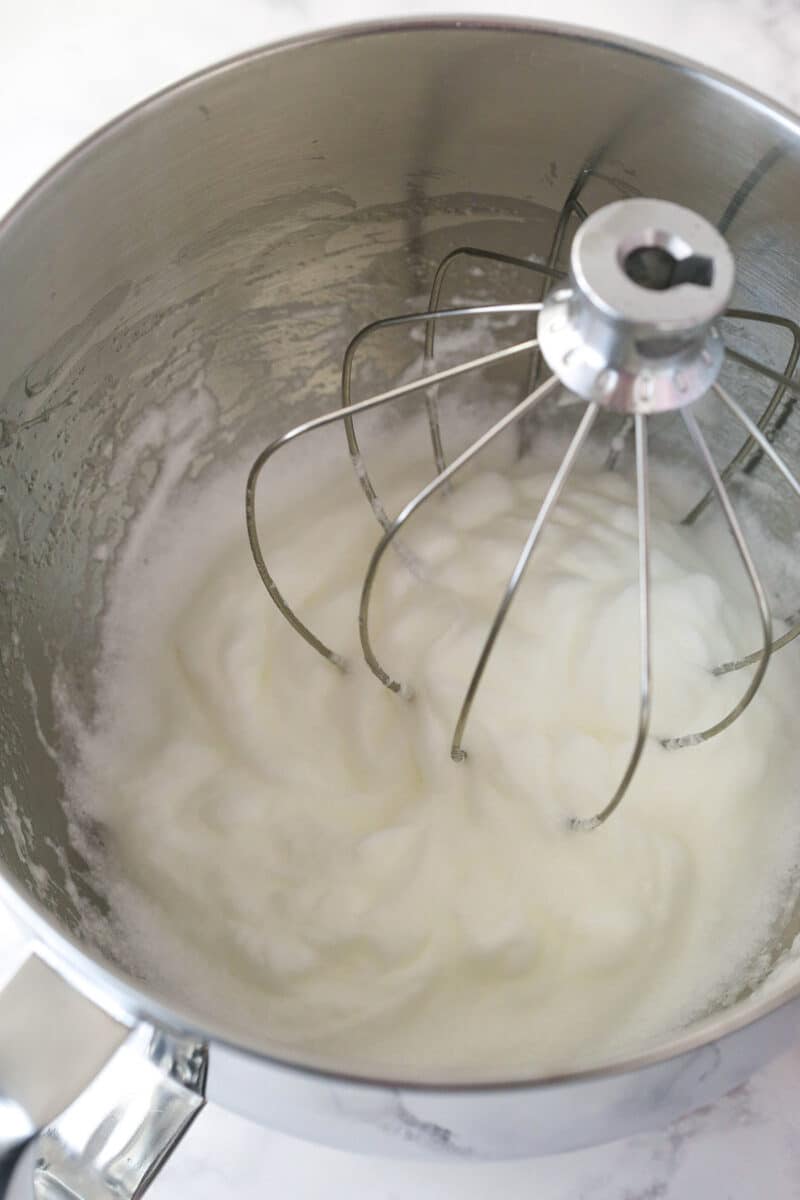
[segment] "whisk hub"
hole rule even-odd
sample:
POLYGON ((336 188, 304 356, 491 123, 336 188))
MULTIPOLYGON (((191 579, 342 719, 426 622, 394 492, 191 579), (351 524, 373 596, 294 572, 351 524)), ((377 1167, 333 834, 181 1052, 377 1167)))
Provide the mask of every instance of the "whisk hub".
POLYGON ((714 323, 728 305, 734 281, 734 260, 722 236, 704 218, 681 206, 661 200, 639 198, 616 201, 586 218, 572 242, 568 286, 554 290, 545 300, 538 328, 541 352, 549 366, 565 386, 582 398, 620 412, 647 414, 678 409, 702 397, 716 380, 725 352, 714 323))

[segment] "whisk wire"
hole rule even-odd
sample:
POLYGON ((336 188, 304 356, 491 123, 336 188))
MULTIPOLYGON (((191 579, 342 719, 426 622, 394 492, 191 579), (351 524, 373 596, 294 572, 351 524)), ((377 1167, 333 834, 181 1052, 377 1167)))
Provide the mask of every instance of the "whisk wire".
POLYGON ((777 383, 782 384, 794 399, 800 398, 800 382, 792 378, 784 372, 779 371, 729 346, 725 346, 726 357, 777 383))
MULTIPOLYGON (((280 448, 301 437, 338 421, 349 421, 355 415, 372 410, 437 382, 454 377, 529 350, 534 346, 536 340, 529 340, 447 368, 433 375, 405 383, 345 408, 341 407, 305 422, 277 438, 260 452, 251 466, 247 481, 245 495, 245 519, 250 547, 259 575, 275 605, 297 633, 320 654, 342 670, 345 666, 345 660, 312 632, 285 600, 267 566, 262 550, 258 531, 255 507, 257 484, 263 467, 280 448)), ((428 313, 388 319, 396 324, 418 319, 428 319, 428 313)), ((493 308, 527 311, 537 306, 501 306, 493 308)), ((451 310, 436 315, 451 316, 458 312, 473 312, 469 310, 451 310)), ((364 488, 364 480, 359 474, 359 479, 364 488)))
MULTIPOLYGON (((748 432, 753 442, 757 444, 779 471, 800 498, 800 483, 759 426, 748 415, 723 387, 717 383, 713 390, 748 432)), ((736 660, 722 664, 714 669, 714 674, 722 675, 754 663, 762 656, 760 650, 736 660)), ((773 653, 795 639, 800 633, 800 622, 797 622, 779 638, 773 641, 771 649, 773 653)))
POLYGON ((449 748, 455 762, 465 759, 464 739, 474 700, 520 584, 601 408, 623 416, 605 465, 613 470, 632 432, 635 443, 638 553, 639 703, 635 738, 621 778, 610 800, 594 816, 570 819, 572 829, 595 829, 610 817, 630 788, 649 736, 652 689, 648 424, 651 414, 679 411, 706 471, 711 485, 682 523, 690 525, 716 496, 756 601, 763 643, 759 651, 713 669, 717 676, 748 666, 755 667, 745 692, 723 718, 702 731, 662 740, 664 748, 692 747, 726 730, 741 716, 759 690, 772 653, 800 635, 800 621, 773 642, 772 618, 766 594, 724 482, 739 468, 749 471, 766 456, 800 498, 800 483, 772 444, 800 395, 800 387, 792 377, 800 359, 800 326, 789 318, 728 307, 735 269, 729 248, 713 226, 677 204, 634 196, 637 189, 585 166, 573 183, 557 221, 545 263, 469 246, 458 246, 441 260, 434 275, 427 310, 374 321, 349 341, 342 368, 340 408, 293 428, 264 449, 252 465, 246 487, 246 521, 251 550, 262 581, 285 620, 320 654, 344 670, 345 660, 316 636, 285 601, 264 560, 255 519, 256 488, 261 469, 282 445, 335 422, 343 421, 354 472, 383 531, 369 560, 360 595, 358 625, 362 653, 370 670, 385 687, 408 698, 412 690, 384 669, 371 643, 370 618, 375 582, 384 556, 391 544, 414 575, 425 577, 421 563, 397 535, 426 501, 449 486, 454 476, 505 430, 516 424, 521 453, 528 447, 530 421, 525 420, 539 402, 561 385, 572 402, 587 406, 534 519, 499 602, 464 695, 449 748), (391 519, 368 474, 356 434, 354 417, 418 391, 424 394, 436 475, 391 519), (448 465, 439 421, 438 384, 526 352, 531 354, 528 394, 448 465), (452 264, 460 258, 485 260, 531 271, 550 281, 565 275, 557 265, 573 219, 581 223, 572 243, 568 286, 553 288, 542 301, 440 308, 444 283, 452 264), (362 342, 382 329, 424 323, 425 339, 422 376, 354 404, 352 397, 353 362, 362 342), (439 320, 542 313, 533 337, 438 371, 432 369, 439 320), (787 329, 793 340, 784 371, 778 371, 724 344, 716 323, 721 316, 787 329), (719 470, 690 407, 711 389, 747 435, 734 456, 719 470), (775 383, 773 394, 758 420, 753 420, 717 381, 726 358, 775 383), (590 215, 580 193, 593 176, 605 180, 626 197, 590 215), (673 243, 654 243, 642 230, 671 230, 673 243), (689 307, 671 289, 687 283, 695 287, 689 307), (554 374, 541 383, 545 363, 554 374), (692 246, 688 255, 671 248, 692 246), (633 297, 631 283, 643 290, 633 297))
POLYGON ((649 464, 646 416, 636 413, 633 418, 635 437, 637 504, 638 576, 639 588, 639 707, 637 729, 634 745, 623 775, 612 798, 600 812, 589 818, 572 818, 571 828, 587 831, 597 828, 611 816, 626 795, 637 769, 648 738, 652 704, 651 619, 649 504, 649 464))
POLYGON ((496 641, 537 544, 558 502, 565 485, 599 411, 597 404, 590 404, 587 408, 543 500, 518 559, 510 576, 467 689, 457 720, 451 746, 451 758, 458 763, 467 756, 463 746, 464 732, 475 697, 496 641))
POLYGON ((461 454, 439 475, 431 481, 403 508, 375 547, 364 579, 359 609, 359 632, 365 660, 375 676, 391 691, 409 693, 409 689, 385 670, 375 654, 369 632, 369 612, 372 593, 377 572, 383 557, 392 540, 421 505, 450 481, 456 473, 492 442, 500 434, 530 411, 558 385, 559 381, 553 376, 548 379, 480 436, 472 445, 461 454))
MULTIPOLYGON (((355 473, 377 520, 384 530, 389 528, 391 521, 377 493, 363 459, 352 418, 358 409, 352 402, 352 371, 355 352, 364 340, 380 330, 427 321, 428 330, 438 320, 499 314, 538 313, 543 305, 536 301, 516 304, 495 304, 432 310, 399 315, 375 321, 358 331, 350 341, 345 352, 342 369, 341 388, 343 416, 349 452, 355 473)), ((532 339, 524 343, 493 353, 439 373, 426 375, 415 386, 432 389, 444 379, 472 370, 532 348, 537 343, 532 339)), ((432 424, 431 431, 438 474, 445 468, 440 436, 438 441, 432 424), (438 468, 440 450, 442 458, 442 467, 438 468)), ((432 419, 432 408, 428 406, 429 424, 432 419)))
MULTIPOLYGON (((787 392, 791 393, 790 377, 794 374, 800 355, 800 326, 790 318, 743 309, 728 309, 723 315, 728 318, 767 324, 787 329, 792 338, 792 346, 787 360, 784 377, 776 380, 777 385, 770 400, 758 420, 758 428, 766 431, 787 392)), ((751 433, 721 472, 722 481, 726 482, 737 469, 744 466, 759 440, 751 433)), ((683 519, 683 524, 690 525, 699 517, 714 497, 713 487, 709 489, 701 499, 683 519)), ((727 357, 742 361, 728 348, 727 357)), ((752 359, 748 364, 755 369, 755 363, 752 359)))
MULTIPOLYGON (((429 303, 429 312, 439 311, 442 290, 446 275, 453 264, 459 257, 469 257, 492 261, 530 271, 551 280, 558 281, 565 278, 565 272, 550 265, 502 253, 469 246, 462 246, 451 251, 442 259, 437 267, 431 289, 429 303)), ((435 326, 432 322, 427 326, 424 356, 427 361, 433 358, 435 349, 435 326)))
MULTIPOLYGON (((633 184, 596 170, 594 166, 584 165, 575 178, 558 215, 545 264, 548 270, 557 271, 557 264, 561 256, 570 220, 574 216, 581 223, 588 219, 589 211, 579 199, 590 179, 595 179, 608 184, 615 188, 621 195, 629 198, 642 195, 640 190, 633 184)), ((532 390, 538 382, 541 375, 542 362, 540 350, 532 354, 528 386, 528 390, 532 390)), ((544 286, 540 294, 543 300, 545 292, 544 286)))
POLYGON ((716 394, 745 428, 754 442, 758 444, 762 451, 773 463, 800 498, 800 483, 764 432, 760 425, 753 421, 744 410, 718 382, 713 385, 713 390, 716 394))
POLYGON ((719 721, 702 731, 665 740, 662 744, 669 749, 696 745, 708 740, 728 728, 746 709, 756 694, 763 680, 772 651, 772 617, 764 588, 757 571, 734 509, 705 439, 693 413, 687 409, 682 409, 681 414, 697 450, 708 472, 715 492, 748 577, 757 604, 763 639, 763 647, 758 657, 756 669, 744 694, 735 706, 719 721))
MULTIPOLYGON (((439 310, 444 281, 453 263, 460 258, 471 258, 499 263, 528 271, 554 281, 562 280, 567 273, 546 264, 503 253, 470 246, 461 246, 448 253, 437 266, 431 288, 428 308, 431 313, 439 310)), ((426 392, 426 401, 433 452, 438 474, 444 470, 447 462, 443 446, 438 411, 438 386, 426 392)), ((433 320, 426 325, 424 357, 425 363, 432 363, 434 357, 436 324, 433 320)), ((535 385, 531 384, 527 391, 531 391, 535 385)), ((538 354, 534 348, 532 355, 538 354)))

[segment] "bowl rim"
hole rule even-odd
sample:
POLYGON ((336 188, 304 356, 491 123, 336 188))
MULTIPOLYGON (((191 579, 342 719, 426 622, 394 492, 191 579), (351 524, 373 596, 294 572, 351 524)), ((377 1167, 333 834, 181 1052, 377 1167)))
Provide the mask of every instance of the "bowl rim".
MULTIPOLYGON (((410 1093, 485 1094, 548 1089, 622 1076, 677 1059, 726 1039, 800 998, 800 978, 775 989, 761 999, 696 1021, 689 1030, 661 1039, 651 1039, 641 1052, 587 1068, 522 1078, 489 1078, 478 1081, 436 1082, 401 1076, 381 1077, 367 1071, 338 1069, 297 1052, 288 1057, 249 1044, 223 1025, 187 1008, 177 1009, 155 989, 137 985, 128 974, 54 922, 41 901, 27 893, 0 860, 0 899, 32 936, 28 952, 38 954, 82 994, 125 1024, 137 1022, 155 1023, 175 1033, 224 1048, 280 1070, 368 1088, 397 1089, 410 1093)), ((148 95, 98 127, 57 160, 0 217, 0 243, 6 239, 36 201, 68 173, 80 168, 82 159, 128 126, 208 80, 281 54, 330 43, 391 34, 441 32, 521 33, 605 47, 658 63, 724 93, 776 123, 800 143, 800 115, 741 82, 700 63, 640 41, 568 23, 472 14, 425 17, 394 17, 327 26, 251 48, 197 70, 148 95)))

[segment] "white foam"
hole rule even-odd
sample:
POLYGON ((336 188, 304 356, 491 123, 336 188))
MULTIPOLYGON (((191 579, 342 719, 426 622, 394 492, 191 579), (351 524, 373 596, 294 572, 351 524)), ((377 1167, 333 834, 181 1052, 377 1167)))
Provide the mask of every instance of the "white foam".
MULTIPOLYGON (((271 606, 250 559, 243 524, 244 463, 200 487, 186 482, 198 428, 142 426, 137 455, 168 435, 176 446, 119 562, 105 632, 99 721, 79 732, 80 762, 71 781, 74 836, 102 878, 131 968, 196 1006, 199 1002, 268 1043, 302 1047, 333 1062, 449 1078, 559 1069, 609 1056, 694 1018, 765 964, 759 957, 789 903, 798 835, 793 694, 795 648, 776 656, 763 693, 728 736, 668 754, 656 739, 690 733, 721 716, 747 684, 743 671, 714 680, 713 663, 751 650, 757 623, 737 559, 713 518, 688 532, 674 522, 699 484, 691 473, 653 469, 654 734, 631 792, 611 822, 593 834, 570 832, 567 818, 593 814, 609 798, 629 753, 636 716, 638 634, 634 495, 626 479, 602 470, 599 449, 578 473, 540 546, 496 648, 467 729, 467 763, 456 767, 447 753, 458 706, 505 580, 559 457, 562 439, 539 439, 534 457, 512 464, 507 438, 444 501, 434 500, 403 537, 430 566, 430 581, 413 580, 397 556, 387 555, 376 592, 372 629, 380 658, 415 687, 411 704, 381 688, 360 664, 356 619, 361 576, 380 531, 349 468, 342 437, 277 462, 259 489, 262 535, 280 587, 320 635, 345 653, 353 669, 341 676, 302 642, 271 606)), ((430 452, 419 430, 392 431, 388 450, 366 458, 391 513, 430 476, 430 452)), ((478 417, 447 427, 453 446, 462 445, 478 417)))

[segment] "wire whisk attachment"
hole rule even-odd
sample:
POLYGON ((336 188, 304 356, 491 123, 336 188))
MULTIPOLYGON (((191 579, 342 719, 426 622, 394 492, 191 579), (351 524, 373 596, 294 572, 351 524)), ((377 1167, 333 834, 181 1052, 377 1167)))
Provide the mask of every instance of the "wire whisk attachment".
POLYGON ((251 549, 260 577, 280 612, 305 641, 336 667, 345 669, 344 659, 313 632, 282 595, 264 558, 255 515, 256 490, 261 471, 279 449, 307 434, 342 421, 355 473, 382 531, 366 569, 357 613, 362 654, 373 675, 389 690, 409 697, 413 682, 399 678, 377 655, 370 625, 371 599, 383 558, 392 544, 405 553, 399 535, 410 518, 502 433, 523 421, 560 387, 585 407, 508 578, 456 716, 449 753, 456 764, 468 757, 468 720, 488 662, 520 585, 601 410, 618 412, 624 420, 613 456, 630 433, 634 441, 637 506, 639 657, 639 707, 631 752, 615 792, 591 818, 571 818, 573 829, 595 830, 613 814, 628 791, 648 740, 653 696, 650 565, 648 424, 666 414, 680 414, 709 483, 708 492, 683 521, 690 525, 713 498, 720 507, 750 588, 761 631, 760 646, 738 660, 718 665, 715 674, 755 668, 737 703, 711 727, 662 740, 669 750, 698 745, 727 730, 749 706, 761 686, 772 654, 800 635, 800 621, 775 640, 769 602, 725 482, 756 453, 767 459, 800 498, 800 484, 767 434, 784 394, 800 395, 791 375, 800 354, 800 329, 787 318, 727 308, 734 284, 734 260, 724 238, 704 218, 671 202, 628 196, 587 215, 576 192, 570 213, 582 221, 572 241, 568 274, 556 266, 567 225, 561 220, 547 264, 462 246, 447 255, 435 272, 428 310, 372 322, 353 338, 343 358, 341 406, 284 433, 263 449, 252 465, 246 485, 246 523, 251 549), (420 392, 424 392, 436 475, 390 519, 362 459, 353 418, 420 392), (530 358, 529 385, 523 398, 448 464, 439 421, 436 389, 443 382, 523 354, 530 358), (425 325, 424 375, 355 403, 351 395, 353 360, 360 345, 379 330, 417 324, 425 325), (442 287, 451 263, 460 256, 489 259, 523 271, 536 273, 550 289, 539 302, 440 308, 442 287), (530 315, 536 322, 536 335, 441 370, 433 370, 435 332, 440 322, 505 314, 530 315), (726 346, 718 323, 726 316, 781 325, 792 334, 793 344, 786 372, 778 372, 726 346), (719 470, 692 407, 710 391, 744 431, 747 439, 733 460, 719 470), (778 385, 766 410, 756 423, 717 380, 726 357, 778 385))

